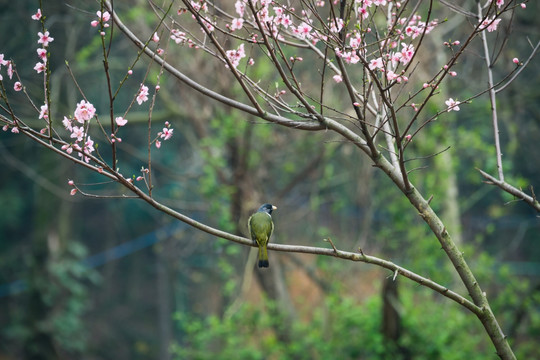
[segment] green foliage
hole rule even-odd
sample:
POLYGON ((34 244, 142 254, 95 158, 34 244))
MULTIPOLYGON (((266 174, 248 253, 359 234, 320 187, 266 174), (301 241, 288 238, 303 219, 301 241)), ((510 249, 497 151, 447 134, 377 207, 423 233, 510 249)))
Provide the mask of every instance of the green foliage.
MULTIPOLYGON (((381 301, 379 296, 373 296, 360 304, 351 297, 332 294, 327 296, 323 304, 313 309, 306 308, 303 315, 310 320, 297 320, 290 332, 290 338, 280 338, 279 320, 272 317, 268 308, 271 304, 266 303, 266 310, 247 303, 230 317, 209 316, 201 319, 182 314, 175 316, 181 334, 178 342, 171 347, 175 359, 283 359, 287 358, 302 359, 372 359, 376 360, 401 359, 403 355, 396 355, 389 340, 385 339, 381 332, 381 301)), ((416 359, 490 359, 480 348, 489 345, 481 330, 481 325, 472 314, 463 311, 454 304, 434 298, 429 291, 421 291, 409 284, 399 289, 402 294, 401 312, 403 321, 403 335, 398 345, 416 359)))
MULTIPOLYGON (((73 241, 68 243, 67 248, 56 258, 47 262, 43 271, 30 275, 27 282, 27 289, 25 293, 18 295, 27 306, 24 312, 17 312, 12 314, 11 323, 4 330, 6 336, 14 341, 24 344, 34 344, 45 337, 50 337, 57 348, 71 354, 81 354, 87 349, 87 336, 83 317, 87 310, 89 300, 88 283, 96 283, 99 279, 98 274, 81 263, 82 259, 87 256, 87 250, 82 244, 73 241)), ((35 266, 40 266, 38 257, 28 258, 30 270, 35 270, 35 266)), ((51 354, 43 353, 43 357, 51 354)))

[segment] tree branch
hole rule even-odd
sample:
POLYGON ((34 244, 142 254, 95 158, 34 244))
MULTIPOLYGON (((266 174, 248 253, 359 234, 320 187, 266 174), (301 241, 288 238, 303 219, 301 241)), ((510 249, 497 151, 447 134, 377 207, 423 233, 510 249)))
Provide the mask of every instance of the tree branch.
MULTIPOLYGON (((361 249, 359 253, 339 250, 334 245, 332 249, 308 246, 268 243, 268 249, 283 252, 303 253, 310 254, 336 257, 341 259, 371 264, 376 265, 397 273, 423 286, 425 286, 437 292, 463 306, 479 317, 482 313, 482 309, 474 304, 469 300, 445 287, 429 279, 417 274, 390 261, 367 255, 361 249)), ((202 231, 217 237, 251 247, 257 246, 252 240, 217 229, 195 220, 162 204, 128 181, 121 179, 120 182, 140 198, 158 210, 202 231)))
POLYGON ((533 196, 529 196, 524 192, 522 190, 518 189, 504 181, 498 179, 479 169, 477 169, 486 180, 486 183, 494 185, 500 188, 510 194, 522 200, 528 204, 532 207, 537 211, 540 212, 540 204, 536 198, 533 191, 533 196))

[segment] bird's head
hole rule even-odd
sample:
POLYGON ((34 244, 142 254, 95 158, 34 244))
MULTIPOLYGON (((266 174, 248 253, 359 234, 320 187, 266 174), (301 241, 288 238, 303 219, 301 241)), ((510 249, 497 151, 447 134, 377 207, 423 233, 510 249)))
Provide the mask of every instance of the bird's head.
POLYGON ((277 207, 268 203, 261 205, 259 209, 258 208, 258 212, 265 212, 269 214, 273 213, 272 212, 272 211, 277 209, 277 207))

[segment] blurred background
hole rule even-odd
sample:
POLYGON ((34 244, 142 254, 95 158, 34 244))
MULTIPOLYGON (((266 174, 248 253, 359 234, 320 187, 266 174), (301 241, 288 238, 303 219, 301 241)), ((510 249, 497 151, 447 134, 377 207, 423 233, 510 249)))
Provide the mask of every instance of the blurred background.
MULTIPOLYGON (((121 195, 124 190, 34 144, 23 136, 3 131, 0 140, 0 359, 430 359, 495 359, 494 349, 477 318, 442 296, 400 277, 393 283, 391 273, 370 265, 317 256, 271 252, 269 270, 255 268, 256 250, 211 237, 157 211, 145 203, 131 199, 99 199, 69 195, 68 179, 74 179, 87 192, 100 195, 121 195)), ((306 133, 268 124, 207 99, 166 75, 162 77, 153 119, 157 132, 165 121, 171 122, 175 135, 153 154, 154 196, 167 205, 202 222, 245 237, 247 219, 263 202, 275 203, 273 242, 328 247, 322 239, 330 237, 338 248, 383 257, 466 295, 435 237, 395 187, 354 146, 329 133, 306 133)), ((417 160, 409 167, 427 167, 411 173, 412 181, 426 197, 433 195, 432 206, 441 216, 490 299, 493 308, 519 359, 540 358, 540 219, 531 208, 483 182, 475 167, 495 174, 496 165, 488 98, 484 95, 426 127, 408 148, 413 158, 451 149, 431 158, 417 160)), ((66 59, 82 90, 104 119, 108 106, 100 38, 90 24, 99 8, 99 2, 45 1, 46 26, 55 40, 50 46, 53 119, 72 113, 81 98, 65 63, 66 59)), ((540 68, 536 58, 499 97, 499 118, 507 182, 527 189, 531 184, 540 194, 540 68)), ((30 19, 38 7, 37 0, 0 1, 0 53, 14 60, 23 83, 36 103, 42 102, 43 78, 34 71, 39 23, 30 19)), ((199 81, 231 97, 240 93, 229 74, 202 52, 170 46, 168 60, 199 81)), ((129 112, 129 124, 120 130, 119 165, 124 174, 138 174, 146 159, 148 103, 129 112)), ((537 2, 532 1, 513 18, 512 41, 494 70, 498 80, 512 69, 511 57, 525 59, 540 36, 537 2)), ((448 15, 448 21, 435 30, 419 60, 432 64, 433 68, 421 68, 411 80, 415 84, 446 61, 442 54, 428 51, 445 41, 464 38, 471 25, 437 3, 436 10, 448 15)), ((459 76, 441 90, 447 97, 467 98, 487 86, 482 56, 471 51, 459 68, 459 76)), ((128 1, 116 4, 123 20, 141 37, 150 37, 158 21, 146 1, 128 1)), ((137 56, 136 48, 116 29, 109 61, 114 83, 119 81, 137 56)), ((115 103, 120 116, 143 81, 150 60, 142 58, 115 103)), ((36 112, 11 91, 13 105, 26 122, 38 126, 36 112)), ((307 60, 296 65, 304 87, 319 86, 309 75, 314 65, 307 60)), ((254 68, 259 77, 273 77, 271 68, 262 62, 254 68)), ((159 68, 152 66, 145 84, 155 86, 159 68)), ((340 103, 340 91, 328 91, 329 102, 340 103)))

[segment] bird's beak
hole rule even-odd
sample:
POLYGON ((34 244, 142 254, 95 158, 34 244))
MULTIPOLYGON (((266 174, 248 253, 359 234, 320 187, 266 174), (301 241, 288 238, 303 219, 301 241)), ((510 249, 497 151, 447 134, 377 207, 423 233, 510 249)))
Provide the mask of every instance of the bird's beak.
POLYGON ((278 208, 276 206, 272 206, 272 210, 276 210, 278 208))

